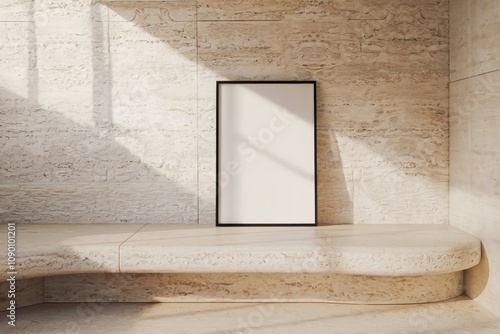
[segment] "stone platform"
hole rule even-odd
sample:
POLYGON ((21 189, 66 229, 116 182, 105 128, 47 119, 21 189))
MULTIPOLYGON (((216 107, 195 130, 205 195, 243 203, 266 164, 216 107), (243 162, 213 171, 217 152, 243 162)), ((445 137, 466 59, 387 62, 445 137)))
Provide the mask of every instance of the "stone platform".
MULTIPOLYGON (((455 297, 463 293, 463 271, 479 263, 481 252, 479 239, 448 225, 348 225, 305 227, 217 227, 205 225, 151 225, 81 224, 21 225, 16 226, 17 250, 17 281, 23 306, 43 302, 111 301, 136 302, 154 301, 159 302, 241 302, 256 301, 333 302, 375 304, 401 304, 437 301, 455 297)), ((2 271, 2 281, 6 279, 6 271, 2 271)), ((2 225, 2 234, 6 233, 6 226, 2 225)))

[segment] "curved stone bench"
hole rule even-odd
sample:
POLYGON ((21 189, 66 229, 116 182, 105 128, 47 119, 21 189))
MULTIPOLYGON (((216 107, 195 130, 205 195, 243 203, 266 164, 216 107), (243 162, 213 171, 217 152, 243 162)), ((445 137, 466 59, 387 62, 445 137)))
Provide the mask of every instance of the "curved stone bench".
MULTIPOLYGON (((480 262, 480 240, 449 225, 349 225, 306 227, 217 227, 205 225, 127 225, 95 224, 83 225, 65 224, 51 225, 17 224, 17 280, 45 277, 43 287, 46 301, 309 301, 363 303, 410 303, 436 301, 455 297, 463 293, 463 271, 480 262)), ((3 224, 2 234, 7 230, 3 224)), ((7 275, 4 270, 2 281, 7 275)))

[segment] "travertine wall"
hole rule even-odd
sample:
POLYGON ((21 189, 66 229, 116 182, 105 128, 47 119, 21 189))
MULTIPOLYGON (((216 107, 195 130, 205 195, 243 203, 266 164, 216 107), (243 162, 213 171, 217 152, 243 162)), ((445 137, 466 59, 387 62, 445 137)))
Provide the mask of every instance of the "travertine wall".
POLYGON ((492 0, 477 1, 469 0, 450 1, 450 186, 450 223, 480 238, 483 243, 483 258, 481 264, 466 273, 466 293, 496 315, 500 316, 500 146, 500 57, 500 45, 497 40, 500 33, 500 2, 492 0))
POLYGON ((0 143, 2 158, 0 162, 0 220, 48 223, 69 222, 91 222, 214 223, 215 159, 215 80, 318 80, 318 146, 319 220, 321 224, 362 223, 448 223, 448 2, 436 0, 413 1, 381 0, 342 1, 284 0, 227 0, 112 2, 85 0, 7 0, 0 3, 0 143))

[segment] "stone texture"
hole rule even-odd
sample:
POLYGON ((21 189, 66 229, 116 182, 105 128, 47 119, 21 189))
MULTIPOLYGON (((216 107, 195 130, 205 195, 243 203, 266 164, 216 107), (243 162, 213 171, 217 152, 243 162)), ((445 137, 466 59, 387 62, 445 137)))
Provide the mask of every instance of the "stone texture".
POLYGON ((219 273, 193 274, 174 273, 170 274, 136 274, 120 275, 108 274, 102 275, 96 274, 49 277, 45 278, 45 302, 224 302, 321 302, 357 304, 408 304, 439 301, 459 296, 463 290, 463 271, 444 274, 419 276, 400 276, 396 277, 347 275, 328 273, 241 273, 223 274, 219 273))
MULTIPOLYGON (((161 304, 141 303, 56 303, 35 306, 18 311, 19 321, 15 329, 24 333, 135 333, 165 333, 166 329, 174 333, 262 333, 285 334, 321 333, 343 334, 376 333, 429 333, 496 334, 500 329, 500 321, 475 302, 465 297, 460 297, 449 301, 438 303, 407 305, 344 305, 317 303, 168 303, 161 304)), ((5 332, 13 331, 4 320, 0 325, 0 329, 5 332)), ((4 318, 5 310, 0 315, 4 318)))
MULTIPOLYGON (((235 1, 202 1, 198 3, 198 23, 199 99, 199 123, 208 131, 215 131, 215 80, 318 80, 318 142, 319 222, 323 225, 344 223, 391 222, 422 223, 446 223, 448 218, 446 185, 448 181, 447 125, 448 41, 447 3, 434 1, 407 3, 383 1, 375 2, 338 2, 276 1, 271 3, 257 0, 243 3, 235 1), (323 140, 322 130, 336 133, 365 131, 366 135, 352 139, 355 148, 362 147, 371 154, 361 157, 363 166, 356 173, 370 173, 374 179, 385 179, 384 166, 404 164, 413 166, 418 172, 404 174, 399 181, 407 191, 399 197, 393 193, 398 186, 394 179, 388 180, 390 187, 382 187, 374 194, 376 202, 385 202, 385 212, 391 212, 384 220, 376 206, 359 206, 365 196, 356 199, 356 191, 352 191, 355 165, 351 158, 359 152, 341 149, 335 140, 323 140), (414 213, 408 214, 411 201, 420 203, 414 213), (342 180, 346 181, 333 186, 330 180, 342 180), (408 158, 407 154, 415 148, 420 147, 408 158), (395 145, 384 145, 391 140, 395 145), (333 168, 332 154, 336 160, 333 168), (436 178, 440 184, 434 186, 436 178)), ((203 172, 199 178, 213 180, 216 160, 207 158, 199 163, 203 172)), ((200 147, 200 156, 208 156, 202 151, 213 153, 213 149, 204 145, 200 147)), ((214 196, 205 198, 206 206, 215 207, 214 196)))
POLYGON ((34 21, 33 16, 33 2, 30 0, 4 0, 0 6, 1 9, 0 14, 0 22, 29 22, 34 21))
POLYGON ((450 67, 451 71, 450 96, 450 223, 455 226, 481 239, 483 248, 481 263, 465 273, 465 292, 494 314, 500 317, 500 305, 498 301, 500 297, 500 242, 498 238, 500 231, 499 219, 500 215, 500 116, 499 112, 500 100, 500 64, 497 55, 500 51, 498 46, 499 20, 500 6, 494 1, 483 1, 479 2, 463 0, 450 2, 450 67))
MULTIPOLYGON (((114 112, 114 123, 127 128, 134 127, 183 130, 196 135, 196 109, 197 105, 196 86, 196 22, 178 22, 172 19, 172 12, 182 9, 195 11, 194 3, 162 3, 148 5, 137 3, 110 3, 109 11, 122 20, 110 18, 109 29, 109 60, 112 65, 113 86, 110 93, 114 98, 111 107, 114 112), (143 52, 146 47, 149 52, 143 52)), ((187 157, 196 160, 196 155, 187 157)))
POLYGON ((147 1, 151 3, 145 3, 140 1, 129 0, 125 0, 112 1, 106 0, 102 2, 109 10, 109 21, 116 22, 131 22, 145 24, 156 24, 161 23, 164 25, 169 25, 173 22, 192 22, 196 21, 196 1, 147 1))
POLYGON ((143 273, 147 272, 168 273, 182 272, 197 273, 218 272, 222 273, 327 272, 356 275, 403 276, 448 273, 469 268, 480 262, 480 244, 479 240, 447 225, 355 225, 308 227, 297 227, 293 229, 274 227, 257 228, 253 227, 221 228, 220 227, 173 224, 171 225, 147 225, 124 243, 120 248, 120 264, 121 272, 134 273, 143 273))
POLYGON ((5 189, 20 187, 22 192, 2 194, 1 209, 9 207, 9 213, 0 216, 0 221, 61 223, 70 220, 77 223, 139 222, 144 221, 160 223, 177 222, 215 224, 215 80, 318 80, 318 138, 319 222, 324 225, 350 223, 442 223, 447 221, 447 165, 448 1, 431 0, 406 2, 387 0, 365 1, 221 1, 167 1, 7 0, 0 3, 0 79, 1 123, 0 146, 3 158, 0 164, 0 182, 5 189), (366 187, 378 188, 381 181, 387 185, 370 194, 371 205, 365 205, 366 187), (354 175, 363 175, 367 183, 361 187, 354 175), (40 206, 32 203, 50 203, 40 214, 40 206), (387 178, 395 170, 398 178, 387 178), (67 201, 57 194, 69 194, 67 201), (154 192, 147 191, 153 182, 154 192), (418 203, 413 210, 411 199, 418 203), (393 191, 403 191, 399 197, 393 191))
MULTIPOLYGON (((25 307, 46 302, 45 301, 45 278, 41 277, 29 279, 16 280, 15 287, 15 302, 16 308, 25 307)), ((9 305, 11 299, 8 298, 8 291, 10 290, 9 283, 5 280, 0 281, 0 309, 5 310, 9 305)))
MULTIPOLYGON (((444 300, 460 295, 463 290, 463 270, 474 266, 479 262, 481 253, 479 240, 449 225, 356 225, 309 227, 299 227, 289 230, 273 227, 251 228, 247 227, 225 228, 204 225, 182 224, 155 225, 121 224, 111 226, 106 224, 17 224, 16 229, 16 266, 20 307, 45 301, 50 302, 110 301, 203 302, 282 301, 392 304, 397 303, 417 303, 444 300), (118 275, 98 275, 111 272, 118 275)), ((6 238, 7 225, 1 225, 2 235, 6 238)), ((6 250, 2 250, 0 256, 7 258, 6 250)), ((6 278, 5 269, 1 275, 6 278)))
POLYGON ((450 80, 454 81, 489 72, 498 70, 500 67, 500 61, 497 56, 500 52, 500 47, 496 41, 497 37, 500 33, 500 9, 497 2, 493 0, 482 1, 478 3, 472 0, 460 0, 454 1, 450 9, 450 80))
POLYGON ((496 315, 500 315, 500 307, 498 303, 500 285, 498 278, 500 274, 500 242, 497 237, 499 233, 500 199, 500 134, 500 116, 498 112, 500 104, 500 72, 497 71, 450 83, 450 89, 450 200, 450 214, 451 224, 480 238, 483 244, 484 251, 481 264, 466 273, 466 293, 496 315))
POLYGON ((447 9, 440 1, 430 0, 402 4, 397 1, 378 0, 349 2, 350 1, 328 2, 300 0, 292 1, 280 0, 269 3, 264 0, 253 0, 242 3, 237 0, 199 0, 198 5, 199 20, 238 20, 242 21, 279 20, 289 19, 309 21, 331 21, 340 19, 355 20, 383 20, 389 16, 401 16, 396 20, 411 20, 413 15, 420 19, 447 19, 447 9))
POLYGON ((0 142, 3 158, 0 164, 3 201, 0 206, 3 212, 0 221, 43 223, 101 223, 138 222, 161 223, 198 222, 196 56, 196 2, 126 3, 104 4, 89 0, 68 1, 56 0, 42 0, 29 4, 23 1, 2 3, 1 9, 27 12, 33 18, 25 22, 6 22, 0 17, 2 49, 0 47, 2 79, 0 99, 5 105, 0 112, 3 127, 0 142))
MULTIPOLYGON (((84 273, 297 273, 325 273, 378 276, 409 276, 434 275, 461 271, 478 264, 481 256, 480 240, 448 225, 353 225, 310 227, 297 227, 289 230, 278 227, 246 227, 224 228, 206 225, 184 224, 71 224, 17 224, 16 229, 16 267, 19 279, 34 277, 84 273)), ((0 225, 2 236, 6 239, 7 225, 0 225)), ((7 257, 7 249, 2 249, 0 256, 7 257)), ((5 279, 6 267, 1 274, 5 279)))
MULTIPOLYGON (((187 190, 174 185, 168 182, 157 182, 152 181, 146 182, 119 183, 113 186, 109 186, 104 182, 96 184, 90 183, 59 183, 55 184, 43 183, 25 184, 15 187, 1 186, 0 198, 15 199, 14 206, 2 205, 2 218, 8 221, 20 221, 28 223, 51 223, 54 215, 58 215, 59 223, 90 223, 101 220, 111 223, 192 223, 197 221, 197 215, 196 211, 197 201, 187 190), (82 202, 82 198, 89 198, 89 201, 82 202), (66 207, 71 207, 70 212, 66 207)), ((125 173, 120 177, 126 177, 125 173)))
POLYGON ((0 22, 0 42, 2 46, 0 49, 0 70, 2 74, 0 78, 0 97, 2 104, 1 114, 3 127, 7 127, 11 131, 21 126, 28 121, 29 112, 32 112, 32 105, 29 104, 29 96, 32 90, 31 81, 31 75, 36 74, 33 69, 35 62, 33 51, 33 42, 34 31, 33 24, 26 22, 0 22), (15 95, 10 93, 15 91, 15 95))
MULTIPOLYGON (((111 229, 109 225, 97 224, 16 224, 16 261, 17 279, 65 274, 91 272, 119 272, 119 246, 143 226, 142 225, 126 224, 117 224, 111 229)), ((2 239, 6 240, 7 225, 1 225, 2 239)), ((0 255, 3 259, 7 259, 7 248, 0 249, 0 255)), ((7 268, 2 268, 1 277, 5 280, 7 268)))
MULTIPOLYGON (((346 223, 411 223, 417 219, 421 219, 421 223, 431 223, 446 224, 448 205, 440 200, 448 195, 447 152, 442 152, 441 147, 447 145, 448 134, 440 130, 409 129, 403 132, 396 130, 378 130, 361 128, 359 129, 319 131, 319 147, 327 148, 325 141, 329 141, 333 151, 328 152, 318 151, 325 159, 318 166, 318 180, 322 185, 320 192, 325 193, 324 183, 330 183, 334 180, 338 192, 333 202, 345 203, 342 207, 346 209, 344 217, 346 223), (414 138, 420 139, 417 143, 414 138)), ((319 197, 320 208, 327 208, 331 200, 331 196, 319 197)))

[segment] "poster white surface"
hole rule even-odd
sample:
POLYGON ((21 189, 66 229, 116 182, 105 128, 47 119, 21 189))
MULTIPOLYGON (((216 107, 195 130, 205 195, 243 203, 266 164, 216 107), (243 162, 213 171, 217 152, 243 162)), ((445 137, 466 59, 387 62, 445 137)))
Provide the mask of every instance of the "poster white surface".
POLYGON ((317 221, 316 202, 316 186, 315 95, 316 85, 314 81, 300 82, 249 82, 219 81, 217 88, 217 225, 315 225, 317 221))

